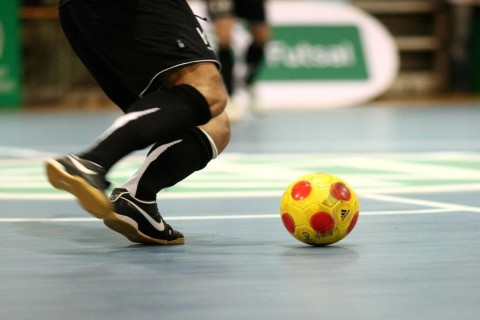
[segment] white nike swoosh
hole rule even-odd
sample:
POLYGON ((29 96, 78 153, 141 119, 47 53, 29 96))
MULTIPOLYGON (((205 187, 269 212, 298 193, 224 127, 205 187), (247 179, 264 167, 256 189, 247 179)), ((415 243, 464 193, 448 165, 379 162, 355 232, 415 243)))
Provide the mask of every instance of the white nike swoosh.
POLYGON ((124 198, 124 200, 128 201, 129 203, 130 204, 142 214, 150 223, 154 228, 161 232, 163 232, 165 229, 165 225, 162 218, 160 222, 155 221, 150 215, 137 205, 133 202, 129 200, 124 198))
POLYGON ((125 126, 126 124, 139 118, 154 112, 161 110, 161 108, 157 107, 152 107, 151 109, 147 109, 142 111, 131 112, 124 115, 116 119, 112 125, 103 133, 97 139, 97 141, 102 141, 106 139, 113 132, 119 128, 125 126))
POLYGON ((80 162, 73 157, 71 156, 69 156, 70 159, 76 168, 80 171, 86 174, 88 174, 92 175, 92 174, 96 175, 98 173, 96 172, 91 170, 82 165, 80 162))

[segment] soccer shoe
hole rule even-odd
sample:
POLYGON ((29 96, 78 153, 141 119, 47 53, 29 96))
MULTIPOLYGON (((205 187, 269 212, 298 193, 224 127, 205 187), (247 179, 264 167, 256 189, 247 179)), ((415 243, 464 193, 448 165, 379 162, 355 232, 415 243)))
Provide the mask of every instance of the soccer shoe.
POLYGON ((105 172, 103 168, 90 161, 82 159, 74 155, 67 155, 67 156, 55 159, 48 159, 46 162, 46 171, 49 182, 55 188, 64 190, 74 195, 85 210, 89 212, 97 218, 102 219, 112 214, 112 206, 105 194, 104 191, 109 186, 109 182, 105 180, 105 172))
POLYGON ((170 245, 184 244, 184 236, 179 232, 173 229, 164 221, 159 212, 155 201, 141 201, 133 197, 126 189, 120 188, 115 188, 112 193, 110 199, 113 206, 113 214, 104 219, 104 224, 113 230, 123 235, 133 242, 145 244, 170 245))

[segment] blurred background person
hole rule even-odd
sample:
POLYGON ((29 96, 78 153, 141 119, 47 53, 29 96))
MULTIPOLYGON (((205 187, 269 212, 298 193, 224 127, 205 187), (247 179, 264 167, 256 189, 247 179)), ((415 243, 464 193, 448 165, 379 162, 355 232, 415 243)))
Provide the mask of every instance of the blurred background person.
POLYGON ((480 0, 448 0, 453 6, 452 15, 454 24, 452 28, 453 32, 453 37, 451 45, 451 49, 453 54, 453 76, 453 89, 460 92, 477 94, 480 93, 480 61, 478 58, 480 51, 480 0))
POLYGON ((259 72, 265 55, 265 45, 269 41, 271 32, 267 21, 265 0, 206 0, 207 4, 208 13, 214 25, 217 41, 217 54, 222 66, 221 72, 230 98, 230 102, 227 106, 227 112, 233 121, 239 120, 243 117, 245 109, 235 102, 236 89, 244 85, 249 97, 248 105, 255 114, 262 114, 264 110, 256 95, 254 86, 256 78, 259 72), (236 54, 233 47, 233 31, 236 24, 239 20, 245 23, 248 31, 251 36, 251 41, 244 53, 240 54, 236 54), (236 58, 243 56, 246 68, 245 72, 240 79, 236 79, 234 70, 237 62, 236 58))

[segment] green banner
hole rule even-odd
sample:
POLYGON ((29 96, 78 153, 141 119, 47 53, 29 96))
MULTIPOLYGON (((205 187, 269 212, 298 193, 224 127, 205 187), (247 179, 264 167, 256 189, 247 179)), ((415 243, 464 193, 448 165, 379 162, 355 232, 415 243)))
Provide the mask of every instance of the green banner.
POLYGON ((357 26, 351 25, 284 25, 273 27, 273 38, 268 47, 265 60, 266 66, 261 75, 261 80, 293 80, 340 81, 350 80, 357 81, 368 80, 368 69, 366 61, 360 32, 357 26))
POLYGON ((1 0, 0 9, 0 108, 6 108, 19 107, 21 100, 21 91, 20 52, 19 20, 18 15, 18 0, 1 0))

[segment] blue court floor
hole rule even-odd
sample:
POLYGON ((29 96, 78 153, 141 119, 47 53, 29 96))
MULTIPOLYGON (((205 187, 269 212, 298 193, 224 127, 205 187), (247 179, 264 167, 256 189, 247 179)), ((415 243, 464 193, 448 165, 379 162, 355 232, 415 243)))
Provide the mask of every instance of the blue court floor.
MULTIPOLYGON (((450 103, 395 105, 377 104, 341 109, 271 112, 262 117, 250 116, 233 126, 232 142, 228 149, 204 170, 160 194, 159 205, 166 220, 186 235, 186 245, 168 247, 135 245, 106 227, 81 209, 72 197, 50 187, 43 174, 43 158, 82 150, 120 114, 113 111, 73 111, 1 112, 0 120, 0 320, 45 319, 159 319, 234 320, 238 319, 441 320, 478 320, 480 310, 480 104, 450 103), (308 247, 290 236, 280 220, 279 204, 283 189, 294 179, 304 174, 317 171, 328 172, 341 176, 353 186, 359 195, 361 208, 358 224, 348 237, 330 247, 308 247)), ((109 178, 118 186, 140 165, 144 153, 138 152, 126 158, 113 169, 109 178)))

